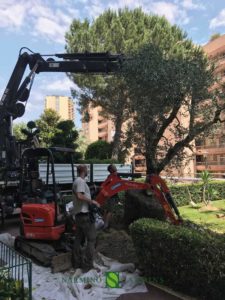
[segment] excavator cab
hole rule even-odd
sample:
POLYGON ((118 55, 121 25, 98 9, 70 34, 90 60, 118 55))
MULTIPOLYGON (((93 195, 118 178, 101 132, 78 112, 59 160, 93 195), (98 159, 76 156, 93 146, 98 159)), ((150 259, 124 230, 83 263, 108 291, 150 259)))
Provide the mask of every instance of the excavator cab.
POLYGON ((65 231, 65 208, 62 203, 62 194, 60 188, 56 183, 55 164, 54 160, 55 154, 60 152, 69 154, 71 161, 71 170, 72 180, 74 180, 73 149, 65 148, 53 147, 55 148, 30 148, 25 150, 22 155, 22 169, 20 183, 20 198, 22 203, 20 219, 21 219, 21 233, 26 239, 45 240, 59 240, 61 236, 65 231), (40 163, 44 163, 45 169, 44 171, 39 169, 40 163))

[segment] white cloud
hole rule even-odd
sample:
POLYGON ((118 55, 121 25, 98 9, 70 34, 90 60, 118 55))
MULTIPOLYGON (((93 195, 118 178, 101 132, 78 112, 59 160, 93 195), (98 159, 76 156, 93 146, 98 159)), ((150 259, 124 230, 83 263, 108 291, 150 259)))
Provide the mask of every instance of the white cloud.
POLYGON ((48 18, 43 17, 39 17, 41 18, 38 18, 34 28, 35 30, 35 35, 41 35, 49 39, 59 43, 64 43, 64 38, 65 32, 67 28, 61 26, 54 21, 48 18))
POLYGON ((225 26, 225 9, 221 10, 219 14, 214 18, 210 21, 210 26, 209 24, 210 29, 214 29, 218 27, 225 26))
POLYGON ((190 10, 204 10, 205 8, 205 6, 201 3, 193 3, 193 0, 183 0, 181 4, 185 9, 190 10))
POLYGON ((92 18, 96 18, 98 16, 104 11, 105 7, 104 2, 100 0, 93 0, 86 2, 86 3, 84 7, 85 10, 87 15, 92 18))
POLYGON ((160 2, 155 2, 151 4, 150 9, 152 12, 158 15, 165 16, 168 20, 169 22, 174 23, 187 24, 189 21, 189 19, 185 10, 179 8, 176 4, 163 1, 158 1, 160 2))
POLYGON ((64 44, 64 36, 66 31, 68 30, 73 18, 77 17, 79 15, 77 9, 74 9, 74 5, 73 1, 68 0, 60 1, 56 1, 53 6, 53 2, 49 0, 32 0, 28 1, 24 0, 0 0, 0 27, 5 28, 8 30, 28 30, 32 35, 42 37, 55 42, 59 43, 64 44))
POLYGON ((113 1, 109 3, 109 8, 113 10, 118 10, 120 8, 129 7, 131 9, 137 8, 138 7, 143 6, 143 10, 144 9, 144 5, 143 4, 141 5, 140 1, 134 0, 119 0, 117 1, 113 1))
POLYGON ((79 90, 78 86, 72 82, 72 81, 67 78, 63 78, 65 79, 58 79, 44 86, 41 87, 46 89, 46 91, 57 92, 70 92, 71 88, 73 88, 77 90, 79 90))
POLYGON ((0 27, 10 29, 8 30, 16 29, 20 28, 22 25, 25 19, 26 13, 29 6, 29 4, 25 2, 23 4, 21 1, 9 0, 1 0, 0 3, 0 27))

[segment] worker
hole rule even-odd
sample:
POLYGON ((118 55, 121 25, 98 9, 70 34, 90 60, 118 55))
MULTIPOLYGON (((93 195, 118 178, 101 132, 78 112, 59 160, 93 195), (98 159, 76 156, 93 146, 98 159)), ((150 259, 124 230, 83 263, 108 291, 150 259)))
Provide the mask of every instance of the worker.
POLYGON ((111 175, 117 175, 117 169, 115 165, 114 164, 110 164, 107 169, 110 174, 108 177, 111 175))
POLYGON ((99 208, 99 204, 96 201, 91 199, 90 190, 84 178, 87 176, 87 167, 84 165, 79 165, 77 168, 77 172, 78 176, 75 180, 72 187, 74 199, 74 209, 76 228, 76 235, 74 243, 73 256, 73 264, 75 268, 81 268, 85 272, 93 268, 93 262, 95 249, 96 237, 96 231, 94 222, 90 219, 90 205, 95 205, 99 208), (85 238, 85 248, 82 252, 82 247, 84 238, 85 238))
MULTIPOLYGON (((103 230, 108 230, 110 227, 110 222, 112 218, 112 215, 113 209, 117 200, 117 196, 115 195, 112 197, 107 199, 105 207, 104 216, 104 225, 103 230)), ((117 169, 115 165, 114 164, 110 164, 107 169, 109 173, 110 173, 105 182, 108 184, 113 178, 113 176, 118 176, 117 173, 117 169)))

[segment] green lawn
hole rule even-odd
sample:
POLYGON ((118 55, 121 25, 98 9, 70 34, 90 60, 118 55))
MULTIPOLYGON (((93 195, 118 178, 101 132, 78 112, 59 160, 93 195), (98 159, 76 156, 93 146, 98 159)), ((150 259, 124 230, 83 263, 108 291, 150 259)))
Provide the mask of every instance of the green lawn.
POLYGON ((225 233, 225 217, 223 218, 219 218, 215 215, 220 214, 225 214, 225 200, 221 200, 217 201, 214 201, 210 204, 214 207, 219 208, 219 210, 217 211, 211 211, 213 210, 205 211, 199 211, 199 210, 203 205, 204 204, 200 204, 195 208, 191 207, 190 205, 181 207, 179 207, 179 210, 183 218, 184 219, 188 219, 194 222, 202 225, 214 231, 221 233, 225 233))

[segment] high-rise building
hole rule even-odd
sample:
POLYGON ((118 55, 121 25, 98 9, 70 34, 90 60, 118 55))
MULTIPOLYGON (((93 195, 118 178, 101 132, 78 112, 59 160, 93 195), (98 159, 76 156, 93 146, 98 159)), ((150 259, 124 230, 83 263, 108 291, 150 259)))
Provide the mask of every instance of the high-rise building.
POLYGON ((70 120, 74 121, 74 103, 72 99, 70 97, 66 96, 56 96, 52 95, 54 96, 46 96, 45 99, 45 109, 52 109, 56 111, 60 116, 63 120, 70 120))
MULTIPOLYGON (((216 177, 224 177, 225 173, 225 123, 221 123, 220 126, 211 139, 210 137, 203 139, 196 139, 196 170, 198 173, 204 170, 208 170, 216 177)), ((216 69, 215 71, 216 75, 220 77, 222 81, 225 81, 225 35, 223 35, 209 42, 205 45, 204 44, 203 49, 211 60, 216 64, 216 69)))
POLYGON ((93 142, 99 140, 103 140, 109 142, 113 141, 113 137, 115 132, 114 126, 112 121, 103 117, 101 114, 101 108, 99 107, 95 107, 88 110, 90 121, 88 122, 82 122, 82 126, 83 132, 86 138, 91 142, 93 142))

